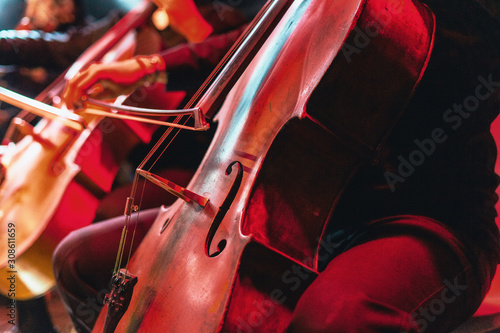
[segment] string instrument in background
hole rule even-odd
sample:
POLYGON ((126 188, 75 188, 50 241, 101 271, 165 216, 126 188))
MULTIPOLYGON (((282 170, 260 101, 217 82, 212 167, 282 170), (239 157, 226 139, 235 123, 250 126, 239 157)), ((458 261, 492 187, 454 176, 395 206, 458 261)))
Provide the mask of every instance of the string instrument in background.
MULTIPOLYGON (((322 232, 346 185, 361 165, 375 161, 380 148, 399 117, 427 65, 433 42, 434 18, 429 9, 415 1, 359 0, 278 0, 268 2, 217 70, 187 107, 198 107, 208 117, 216 116, 218 127, 213 141, 198 170, 186 188, 172 188, 167 181, 149 172, 150 162, 157 158, 169 136, 165 135, 135 173, 181 197, 172 206, 162 209, 149 232, 129 261, 121 246, 112 282, 114 286, 92 332, 281 332, 287 327, 297 300, 317 274, 322 232)), ((136 208, 133 191, 127 203, 127 223, 123 235, 132 235, 136 208)))
MULTIPOLYGON (((101 198, 110 190, 119 168, 133 147, 142 142, 147 143, 159 124, 142 125, 132 121, 111 120, 102 116, 88 113, 77 114, 51 107, 52 102, 57 102, 67 80, 73 76, 92 61, 112 61, 130 57, 134 52, 136 29, 146 21, 157 8, 150 1, 142 1, 126 15, 96 43, 89 48, 63 75, 40 94, 34 101, 1 88, 0 99, 24 110, 12 121, 1 149, 0 220, 0 292, 6 296, 17 299, 29 299, 43 294, 55 285, 52 269, 52 254, 59 241, 71 231, 91 223, 101 198), (11 287, 12 279, 6 279, 15 275, 15 288, 11 287)), ((134 100, 133 94, 127 101, 136 105, 153 102, 144 95, 134 100)), ((182 98, 169 101, 174 109, 182 98)), ((168 101, 162 100, 161 104, 169 108, 168 101)), ((166 97, 159 92, 160 99, 166 97)))

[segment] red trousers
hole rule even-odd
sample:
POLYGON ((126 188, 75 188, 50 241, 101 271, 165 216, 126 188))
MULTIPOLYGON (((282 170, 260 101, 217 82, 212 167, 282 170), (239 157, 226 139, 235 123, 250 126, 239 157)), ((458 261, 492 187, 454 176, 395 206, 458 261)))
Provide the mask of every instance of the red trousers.
MULTIPOLYGON (((458 239, 440 223, 424 217, 412 216, 397 216, 373 222, 357 236, 347 250, 335 257, 302 296, 296 308, 288 332, 437 332, 441 333, 451 331, 473 314, 480 304, 489 287, 497 263, 486 254, 473 257, 458 239)), ((79 332, 89 332, 99 313, 104 296, 107 292, 123 222, 121 217, 92 225, 72 233, 59 245, 54 256, 54 269, 56 279, 64 300, 70 308, 70 314, 79 332)), ((141 212, 136 237, 137 241, 142 239, 156 217, 157 209, 141 212)))

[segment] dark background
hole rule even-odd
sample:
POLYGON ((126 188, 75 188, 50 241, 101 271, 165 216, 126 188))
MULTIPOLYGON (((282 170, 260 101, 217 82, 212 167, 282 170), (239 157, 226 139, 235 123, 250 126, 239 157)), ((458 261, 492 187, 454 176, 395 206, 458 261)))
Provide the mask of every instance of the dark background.
MULTIPOLYGON (((84 0, 85 7, 92 18, 96 19, 104 17, 108 12, 114 9, 119 8, 127 10, 131 9, 140 0, 84 0)), ((15 26, 21 17, 25 6, 24 0, 0 0, 0 30, 11 29, 15 26)))

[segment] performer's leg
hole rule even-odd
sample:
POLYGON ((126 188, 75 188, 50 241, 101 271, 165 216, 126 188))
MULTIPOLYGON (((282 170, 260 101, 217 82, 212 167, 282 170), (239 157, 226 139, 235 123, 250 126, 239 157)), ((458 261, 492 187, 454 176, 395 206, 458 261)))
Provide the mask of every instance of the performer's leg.
MULTIPOLYGON (((109 284, 114 266, 122 230, 124 225, 125 217, 121 216, 116 218, 97 223, 70 233, 56 248, 53 259, 54 265, 54 273, 60 293, 77 330, 81 332, 89 332, 93 326, 103 305, 104 296, 110 291, 109 284)), ((157 216, 159 208, 139 212, 133 251, 138 246, 157 216)), ((131 219, 135 221, 134 215, 131 219)))
POLYGON ((353 247, 333 259, 303 295, 296 308, 289 332, 392 332, 396 333, 415 332, 448 332, 472 315, 480 304, 488 288, 496 268, 496 262, 483 262, 475 266, 471 264, 479 259, 470 260, 462 245, 450 232, 437 222, 426 218, 413 216, 403 216, 378 222, 370 226, 353 247))

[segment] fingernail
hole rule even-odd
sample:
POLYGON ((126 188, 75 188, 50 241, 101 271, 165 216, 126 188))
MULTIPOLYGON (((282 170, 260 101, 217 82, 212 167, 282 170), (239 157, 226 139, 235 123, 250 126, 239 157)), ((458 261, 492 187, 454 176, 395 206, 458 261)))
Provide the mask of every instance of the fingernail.
POLYGON ((99 93, 103 91, 104 90, 102 84, 95 84, 90 88, 88 89, 87 94, 90 95, 99 93))

